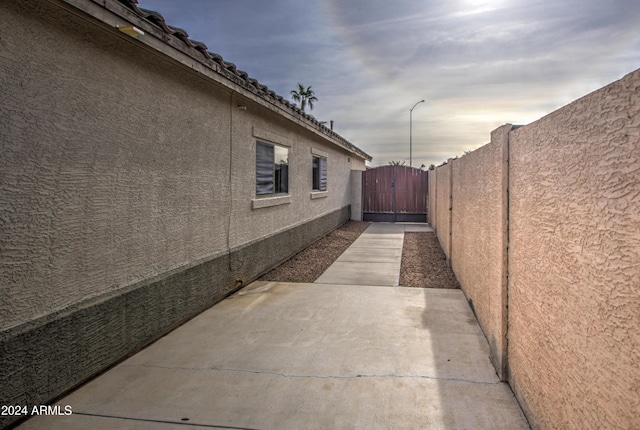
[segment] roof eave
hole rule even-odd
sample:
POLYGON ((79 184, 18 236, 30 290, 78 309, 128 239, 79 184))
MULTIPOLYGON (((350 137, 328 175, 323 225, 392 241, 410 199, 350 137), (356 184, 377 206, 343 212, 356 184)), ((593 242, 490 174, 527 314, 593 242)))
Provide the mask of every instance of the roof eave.
POLYGON ((235 64, 224 61, 221 56, 209 51, 204 43, 189 39, 186 31, 166 24, 163 17, 159 13, 138 8, 136 0, 50 0, 59 4, 61 2, 102 22, 105 28, 110 29, 121 37, 129 39, 133 43, 156 54, 166 57, 187 67, 193 71, 279 114, 318 135, 350 153, 365 160, 371 161, 372 157, 327 127, 316 119, 254 79, 250 78, 246 72, 237 69, 235 64), (133 38, 120 33, 117 28, 132 25, 140 29, 145 34, 137 38, 133 38))

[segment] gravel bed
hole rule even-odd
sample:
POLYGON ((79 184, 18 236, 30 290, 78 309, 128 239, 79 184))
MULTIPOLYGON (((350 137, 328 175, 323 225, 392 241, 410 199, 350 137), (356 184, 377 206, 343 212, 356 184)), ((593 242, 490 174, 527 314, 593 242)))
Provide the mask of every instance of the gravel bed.
POLYGON ((279 266, 257 279, 264 281, 290 282, 305 283, 313 283, 360 235, 371 224, 367 222, 349 221, 317 241, 279 266))
POLYGON ((405 232, 401 264, 400 281, 400 286, 426 288, 460 288, 456 278, 452 271, 447 265, 446 258, 435 233, 427 232, 405 232))
MULTIPOLYGON (((291 258, 279 266, 259 278, 262 281, 294 282, 299 283, 312 283, 351 245, 370 224, 369 222, 349 221, 291 258)), ((421 232, 405 232, 400 275, 400 286, 423 288, 460 288, 452 271, 447 265, 445 255, 441 248, 435 233, 421 232)))

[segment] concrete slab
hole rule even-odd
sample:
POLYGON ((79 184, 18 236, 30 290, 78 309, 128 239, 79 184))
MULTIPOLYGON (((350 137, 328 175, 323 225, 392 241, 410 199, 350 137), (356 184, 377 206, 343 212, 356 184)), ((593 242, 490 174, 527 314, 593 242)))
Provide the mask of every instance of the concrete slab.
POLYGON ((376 286, 399 286, 399 281, 401 260, 404 237, 404 227, 393 224, 372 224, 365 231, 314 283, 321 284, 369 285, 376 286))
MULTIPOLYGON (((36 429, 60 430, 73 429, 84 429, 139 430, 202 430, 204 427, 197 425, 188 425, 189 421, 182 421, 179 423, 174 423, 160 422, 156 420, 150 420, 146 421, 138 419, 123 418, 102 416, 82 415, 77 413, 67 416, 44 416, 33 418, 18 428, 25 430, 36 429)), ((215 427, 207 426, 206 429, 227 429, 230 427, 215 427)))
POLYGON ((399 286, 399 269, 400 263, 396 262, 392 263, 371 261, 365 262, 352 262, 336 261, 319 277, 314 282, 314 284, 333 284, 356 285, 389 286, 399 286))
POLYGON ((365 232, 357 239, 356 240, 365 238, 370 239, 387 239, 392 240, 390 239, 401 240, 404 236, 404 232, 400 233, 390 233, 386 234, 380 233, 367 233, 365 232))
POLYGON ((404 232, 434 232, 434 230, 430 225, 426 224, 408 224, 404 226, 405 228, 404 232))
POLYGON ((373 223, 363 232, 366 234, 400 234, 404 233, 404 226, 400 224, 388 223, 373 223))
POLYGON ((399 237, 391 237, 387 238, 371 237, 363 234, 359 238, 354 241, 350 247, 359 248, 397 248, 402 249, 404 238, 404 233, 399 237))
POLYGON ((111 429, 126 421, 138 429, 155 422, 160 429, 182 424, 228 428, 290 429, 359 428, 422 428, 527 429, 528 425, 508 387, 499 381, 488 359, 489 347, 461 291, 359 286, 270 283, 254 283, 195 318, 133 357, 61 400, 58 404, 72 406, 74 413, 71 417, 36 417, 25 424, 21 429, 111 429))
POLYGON ((402 248, 378 248, 356 247, 350 247, 335 261, 342 262, 369 262, 373 263, 378 262, 401 263, 402 252, 402 248))

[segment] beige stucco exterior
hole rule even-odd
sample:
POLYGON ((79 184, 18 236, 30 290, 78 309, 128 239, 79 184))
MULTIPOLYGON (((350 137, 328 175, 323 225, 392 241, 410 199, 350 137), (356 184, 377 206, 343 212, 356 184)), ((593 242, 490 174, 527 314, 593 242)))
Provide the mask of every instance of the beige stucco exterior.
POLYGON ((450 241, 451 225, 451 158, 448 163, 437 168, 437 172, 435 180, 435 189, 436 203, 434 204, 435 218, 435 227, 440 244, 449 262, 451 255, 450 241))
POLYGON ((507 318, 506 298, 507 290, 506 266, 507 238, 507 175, 508 137, 511 126, 507 125, 492 132, 490 143, 460 158, 450 161, 453 166, 452 189, 452 199, 455 206, 451 213, 451 258, 452 268, 490 344, 493 364, 502 380, 506 380, 506 340, 507 318))
POLYGON ((2 330, 61 309, 84 298, 123 287, 134 282, 190 263, 226 249, 228 232, 230 132, 230 94, 183 69, 137 49, 130 43, 71 16, 65 11, 42 1, 39 7, 28 3, 2 6, 12 38, 6 40, 7 57, 3 61, 2 92, 5 96, 2 135, 3 207, 11 211, 10 234, 2 236, 2 261, 14 263, 3 267, 3 290, 11 299, 1 304, 2 330), (32 18, 39 20, 38 31, 32 31, 32 18))
POLYGON ((511 133, 509 281, 509 356, 510 380, 518 397, 541 428, 638 428, 640 422, 640 256, 640 70, 571 104, 535 122, 511 133))
POLYGON ((358 221, 362 221, 363 217, 363 178, 364 164, 362 170, 352 170, 350 179, 351 195, 351 220, 358 221))
POLYGON ((350 171, 363 168, 365 161, 250 100, 182 67, 139 48, 134 42, 84 21, 49 3, 27 2, 3 7, 4 27, 13 37, 4 39, 2 138, 3 203, 8 231, 3 236, 3 293, 11 299, 2 301, 0 329, 10 327, 38 316, 61 309, 81 299, 210 258, 350 204, 350 171), (290 203, 255 210, 255 141, 259 139, 290 147, 290 203), (312 198, 311 158, 313 148, 322 151, 328 158, 328 191, 319 198, 312 198), (38 19, 38 31, 33 31, 33 19, 38 19))
POLYGON ((437 225, 437 221, 436 217, 438 200, 436 196, 437 185, 437 170, 428 170, 428 185, 427 222, 435 229, 437 225))
POLYGON ((4 401, 41 404, 127 354, 247 282, 348 219, 352 199, 351 184, 352 170, 364 171, 367 155, 305 114, 259 92, 233 74, 223 70, 176 37, 164 33, 116 1, 42 1, 0 2, 3 33, 0 85, 3 101, 0 111, 1 177, 0 221, 0 350, 12 352, 0 357, 0 366, 14 376, 0 375, 4 401), (256 140, 289 147, 289 195, 269 198, 256 197, 256 140), (327 192, 312 192, 312 156, 327 158, 327 192), (145 34, 137 40, 118 31, 117 26, 127 22, 143 29, 145 34), (43 366, 33 382, 28 366, 43 366), (75 338, 74 342, 49 342, 47 329, 55 339, 75 338), (96 356, 82 358, 77 352, 95 349, 96 356), (107 339, 111 344, 92 345, 96 339, 107 339))
POLYGON ((638 428, 640 417, 640 289, 640 70, 524 127, 503 126, 492 133, 490 144, 436 169, 435 226, 445 253, 450 245, 452 266, 491 346, 492 359, 499 374, 508 380, 533 428, 638 428), (446 212, 441 209, 451 199, 451 230, 447 230, 446 212), (448 173, 452 171, 450 195, 446 190, 448 173))

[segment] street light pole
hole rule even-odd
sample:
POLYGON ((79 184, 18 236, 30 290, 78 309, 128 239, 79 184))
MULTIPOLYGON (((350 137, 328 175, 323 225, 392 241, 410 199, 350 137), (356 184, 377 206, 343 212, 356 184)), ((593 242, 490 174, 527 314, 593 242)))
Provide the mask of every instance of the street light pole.
POLYGON ((410 109, 410 167, 412 167, 412 112, 415 107, 420 103, 425 102, 425 100, 422 100, 418 102, 410 109))

